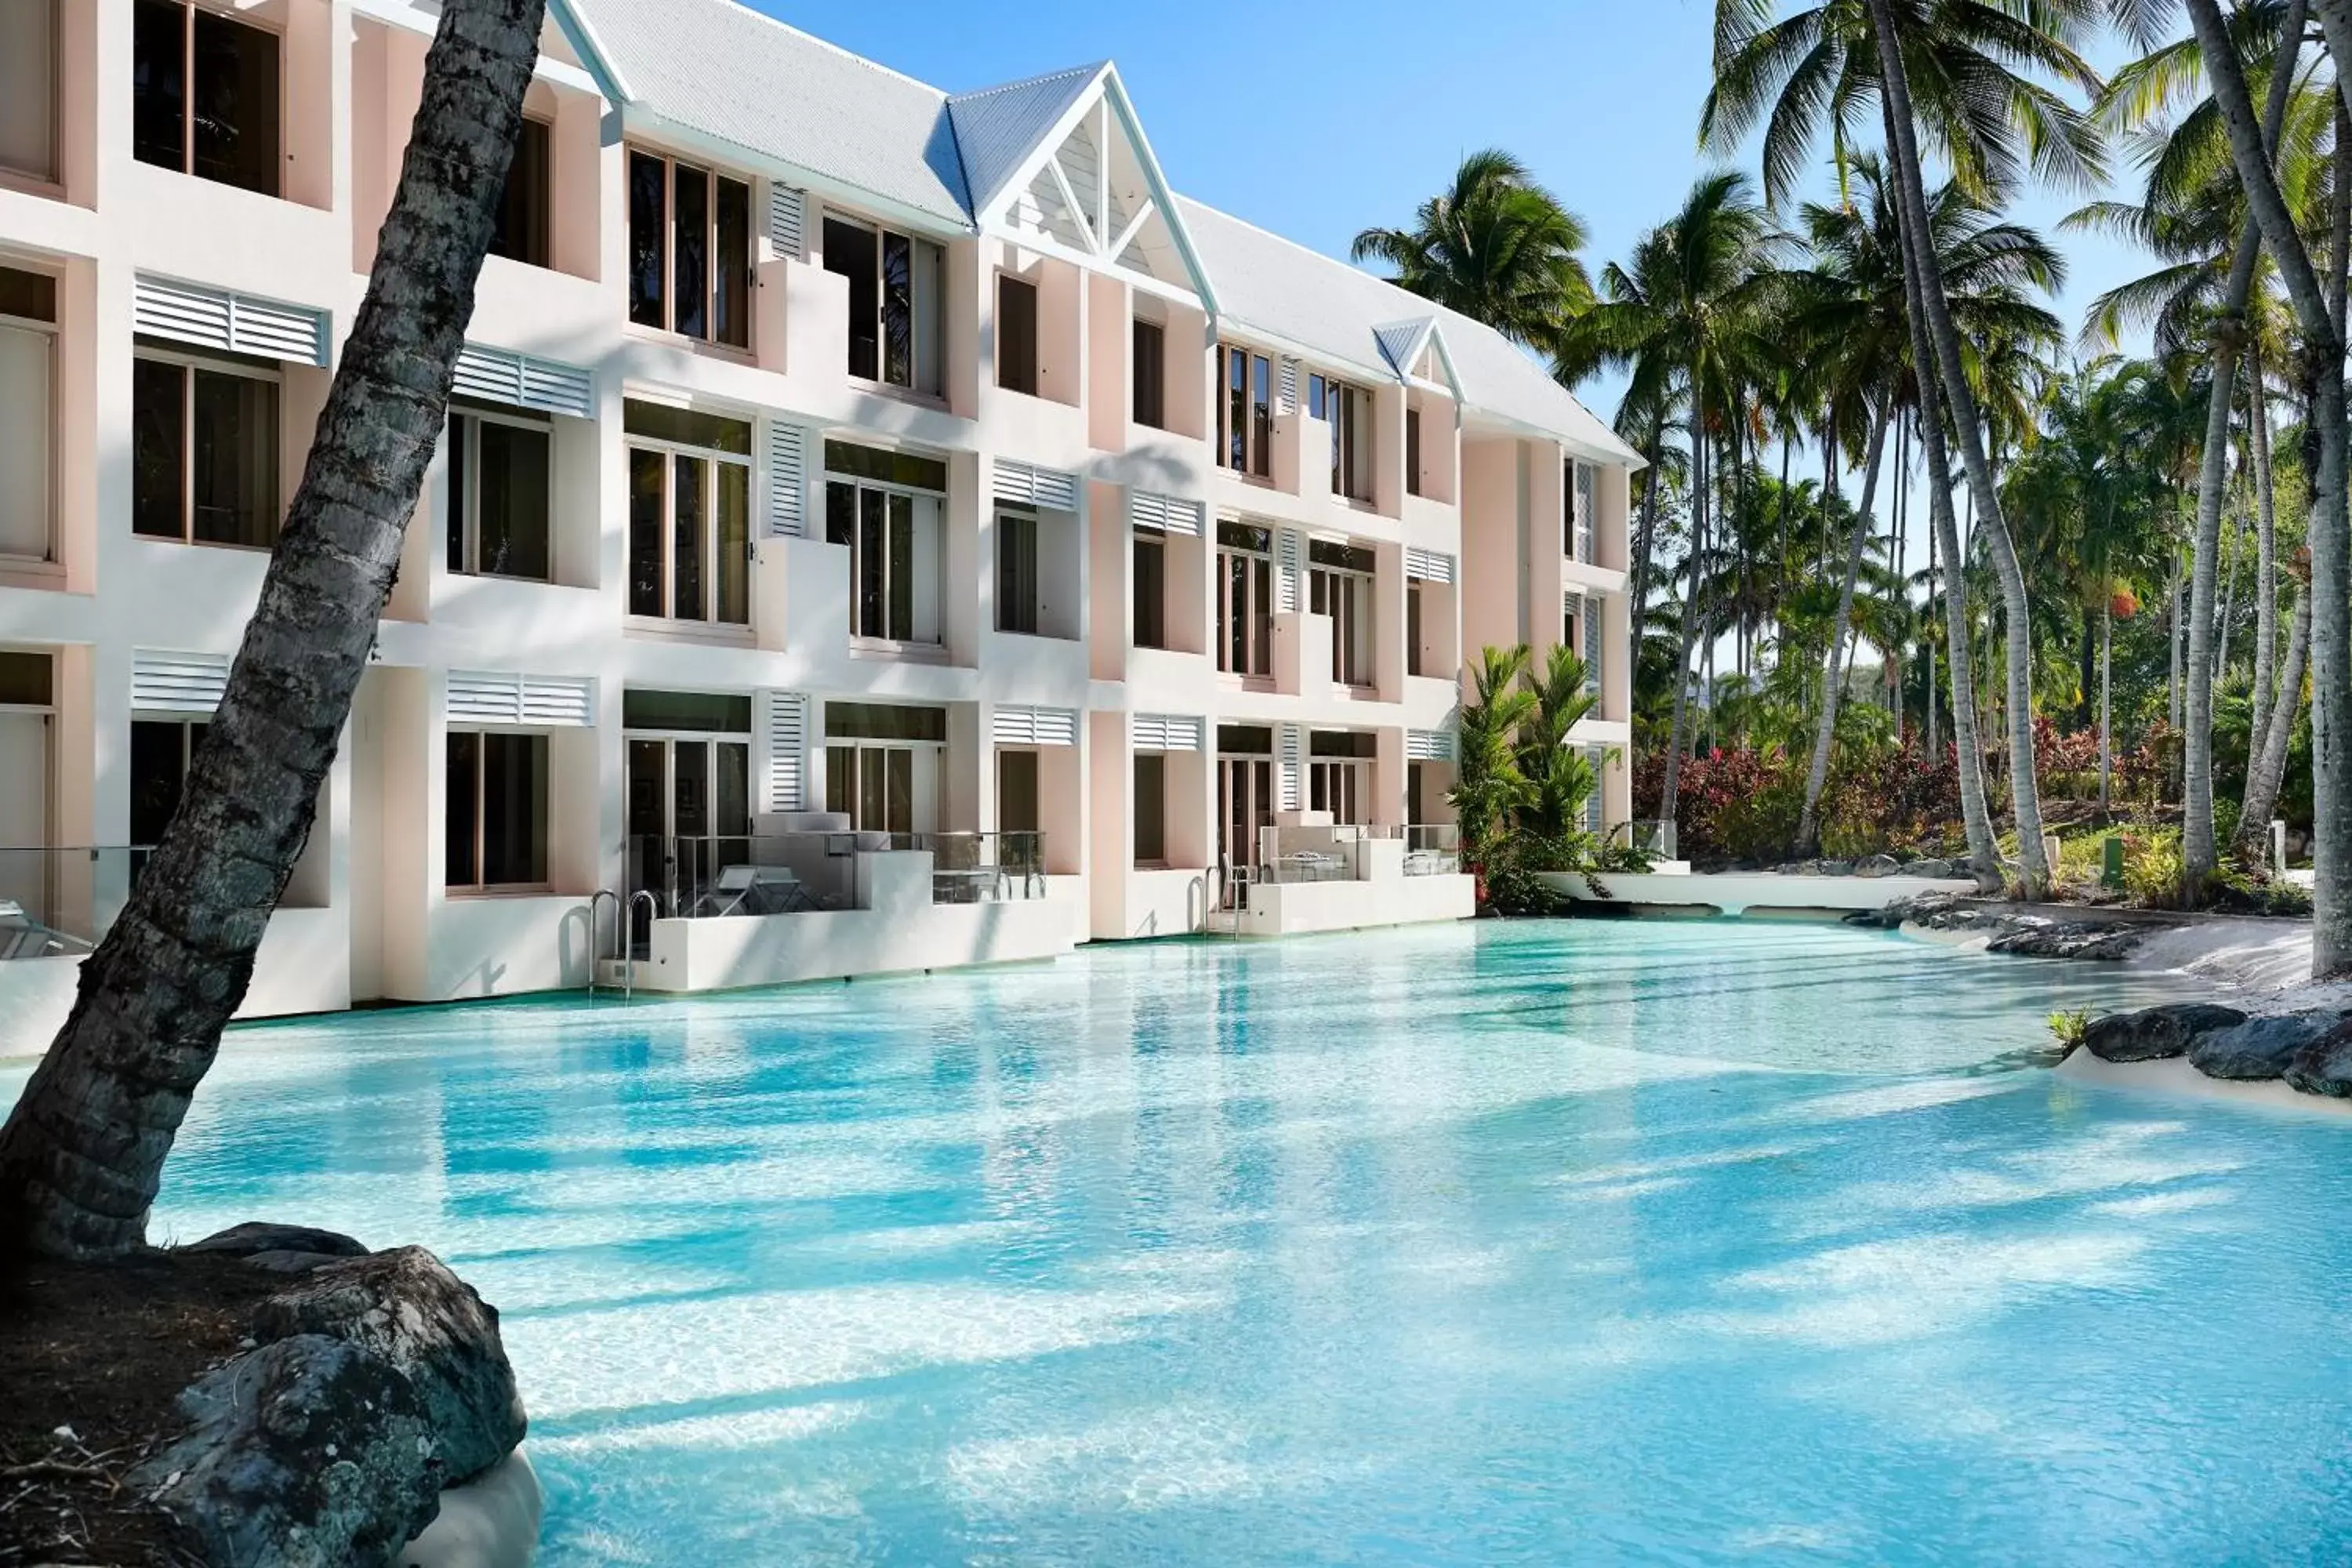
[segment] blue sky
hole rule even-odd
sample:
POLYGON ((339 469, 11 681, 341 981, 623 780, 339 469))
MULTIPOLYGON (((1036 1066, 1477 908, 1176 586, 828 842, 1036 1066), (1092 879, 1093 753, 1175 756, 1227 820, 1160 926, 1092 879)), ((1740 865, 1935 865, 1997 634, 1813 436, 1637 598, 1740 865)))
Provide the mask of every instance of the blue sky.
MULTIPOLYGON (((1669 215, 1708 160, 1696 147, 1696 113, 1707 85, 1710 0, 1580 0, 1516 5, 1458 0, 1433 36, 1426 3, 1362 0, 1339 7, 1204 0, 1180 7, 1040 0, 1020 6, 975 7, 964 0, 753 0, 798 27, 952 91, 1106 58, 1116 59, 1170 180, 1184 193, 1335 256, 1363 226, 1403 224, 1467 151, 1496 144, 1516 152, 1590 226, 1590 266, 1624 255, 1643 231, 1669 215)), ((2074 274, 2058 309, 2072 332, 2094 295, 2145 268, 2144 258, 2102 238, 2064 236, 2074 274)), ((2029 198, 2015 216, 2050 230, 2081 195, 2052 192, 2029 198)), ((1581 392, 1603 419, 1614 415, 1615 386, 1597 382, 1581 392)))

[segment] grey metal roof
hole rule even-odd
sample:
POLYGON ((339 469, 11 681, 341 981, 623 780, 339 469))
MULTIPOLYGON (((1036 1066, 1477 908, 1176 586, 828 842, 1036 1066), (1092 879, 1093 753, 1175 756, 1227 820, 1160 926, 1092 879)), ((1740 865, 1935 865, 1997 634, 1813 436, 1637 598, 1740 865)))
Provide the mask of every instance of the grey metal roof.
POLYGON ((946 102, 961 156, 968 197, 974 211, 985 211, 1067 110, 1102 76, 1103 61, 951 97, 946 102))
POLYGON ((944 93, 798 31, 731 0, 573 0, 638 105, 667 121, 960 225, 971 216, 964 174, 944 93))
POLYGON ((1254 326, 1334 362, 1375 374, 1392 374, 1386 331, 1399 340, 1413 335, 1400 325, 1434 317, 1470 409, 1560 437, 1587 455, 1638 463, 1638 456, 1522 350, 1486 325, 1339 261, 1188 198, 1179 197, 1184 220, 1217 287, 1223 315, 1244 326, 1254 326))

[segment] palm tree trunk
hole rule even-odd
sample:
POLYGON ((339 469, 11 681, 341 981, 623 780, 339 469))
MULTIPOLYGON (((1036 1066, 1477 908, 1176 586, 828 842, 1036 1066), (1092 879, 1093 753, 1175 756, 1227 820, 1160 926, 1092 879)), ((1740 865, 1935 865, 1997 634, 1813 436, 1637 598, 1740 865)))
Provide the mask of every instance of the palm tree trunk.
POLYGON ((2168 586, 2168 664, 2167 695, 2167 725, 2176 733, 2180 731, 2182 720, 2182 693, 2180 641, 2182 627, 2182 565, 2177 540, 2172 542, 2171 574, 2168 586))
POLYGON ((2104 816, 2110 808, 2111 749, 2111 695, 2112 596, 2102 607, 2100 626, 2098 809, 2104 816))
POLYGON ((2273 681, 2277 632, 2274 511, 2265 374, 2262 356, 2261 336, 2258 323, 2248 332, 2247 348, 2250 442, 2254 471, 2256 514, 2256 645, 2254 661, 2253 727, 2250 755, 2261 753, 2274 695, 2273 681))
POLYGON ((403 537, 445 422, 447 399, 537 51, 545 0, 448 0, 441 15, 396 197, 383 226, 373 269, 226 689, 191 769, 181 806, 120 917, 81 969, 74 1009, 0 1131, 0 1238, 30 1255, 89 1258, 120 1255, 143 1247, 145 1220, 178 1127, 249 984, 257 948, 306 839, 392 584, 403 537))
MULTIPOLYGON (((1935 647, 1932 634, 1922 637, 1926 659, 1926 718, 1927 752, 1931 761, 1940 753, 1939 718, 1937 700, 1937 674, 1935 647)), ((1927 537, 1927 611, 1931 620, 1935 614, 1938 584, 1937 540, 1931 525, 1927 537)))
POLYGON ((1840 657, 1848 631, 1858 574, 1870 535, 1870 521, 1889 423, 1886 411, 1882 409, 1874 421, 1869 443, 1864 489, 1851 533, 1846 568, 1828 655, 1816 737, 1797 835, 1796 852, 1801 857, 1810 857, 1817 847, 1819 800, 1824 787, 1844 678, 1840 657))
POLYGON ((1693 648, 1700 620, 1698 601, 1706 539, 1706 447, 1699 366, 1693 364, 1689 423, 1692 531, 1689 557, 1688 585, 1683 605, 1675 699, 1661 794, 1660 820, 1669 823, 1675 821, 1693 648))
MULTIPOLYGON (((2189 0, 2188 8, 2242 187, 2282 277, 2314 366, 2311 421, 2320 458, 2312 477, 2310 525, 2312 628, 2315 885, 2313 970, 2315 977, 2328 977, 2352 963, 2352 666, 2347 666, 2347 602, 2352 602, 2352 530, 2346 514, 2346 451, 2344 346, 2336 279, 2322 282, 2273 174, 2241 66, 2215 0, 2189 0)), ((2343 0, 2320 0, 2319 11, 2333 48, 2340 32, 2352 48, 2352 7, 2343 0)), ((2338 145, 2338 163, 2352 152, 2338 145)))
MULTIPOLYGON (((2262 248, 2262 226, 2250 218, 2242 227, 2212 339, 2212 384, 2199 485, 2197 520, 2193 536, 2186 671, 2182 850, 2184 893, 2192 904, 2200 902, 2218 867, 2213 818, 2211 705, 2215 675, 2211 656, 2216 569, 2236 365, 2246 331, 2246 313, 2262 248)), ((2283 68, 2273 72, 2260 129, 2260 153, 2265 163, 2280 135, 2301 45, 2305 0, 2290 0, 2283 68)))
POLYGON ((1664 422, 1662 416, 1654 422, 1649 447, 1642 519, 1634 544, 1633 562, 1631 617, 1631 656, 1637 669, 1643 637, 1648 595, 1648 577, 1658 507, 1664 422))
POLYGON ((2262 752, 2251 757, 2234 848, 2242 859, 2258 855, 2284 782, 2294 720, 2301 704, 2305 664, 2311 639, 2313 615, 2310 593, 2297 589, 2277 703, 2266 721, 2262 752))
POLYGON ((1915 278, 1937 372, 1982 529, 1989 539, 2006 607, 2011 782, 2021 863, 2029 893, 2038 893, 2050 880, 2050 868, 2044 853, 2032 744, 2031 608, 2025 576, 2002 513, 1972 390, 1969 386, 1931 234, 1914 118, 1891 0, 1868 0, 1882 68, 1883 103, 1890 126, 1895 176, 1903 211, 1908 277, 1915 278))
POLYGON ((2243 550, 2229 548, 2232 537, 2242 543, 2244 531, 2242 519, 2240 527, 2225 531, 2222 552, 2222 581, 2214 634, 2215 647, 2211 679, 2218 684, 2226 684, 2229 667, 2228 654, 2233 616, 2236 612, 2235 592, 2239 576, 2239 558, 2243 550))

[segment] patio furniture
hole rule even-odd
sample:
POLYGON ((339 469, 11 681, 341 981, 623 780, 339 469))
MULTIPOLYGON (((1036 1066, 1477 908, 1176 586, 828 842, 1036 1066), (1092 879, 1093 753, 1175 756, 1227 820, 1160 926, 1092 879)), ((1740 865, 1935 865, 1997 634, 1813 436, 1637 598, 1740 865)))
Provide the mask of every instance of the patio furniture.
POLYGON ((695 918, 719 918, 740 915, 751 916, 807 910, 814 907, 795 873, 787 867, 744 863, 729 866, 721 869, 714 889, 698 900, 693 912, 695 918))

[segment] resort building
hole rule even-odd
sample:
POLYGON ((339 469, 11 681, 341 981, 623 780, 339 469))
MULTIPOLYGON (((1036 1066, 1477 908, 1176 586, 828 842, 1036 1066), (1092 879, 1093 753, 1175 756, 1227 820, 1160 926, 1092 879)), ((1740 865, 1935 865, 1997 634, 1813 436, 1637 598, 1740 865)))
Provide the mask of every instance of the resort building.
MULTIPOLYGON (((1446 805, 1462 666, 1485 643, 1573 644, 1589 658, 1600 706, 1572 739, 1603 762, 1595 825, 1628 817, 1627 448, 1525 353, 1475 322, 1175 193, 1111 64, 949 95, 723 0, 555 0, 448 420, 310 845, 261 950, 249 1015, 627 983, 670 992, 1047 955, 1077 942, 1213 931, 1260 935, 1468 915, 1446 805)), ((0 1006, 37 1049, 69 999, 78 952, 104 927, 166 823, 250 612, 397 182, 436 16, 422 0, 8 0, 0 4, 0 1006)))

